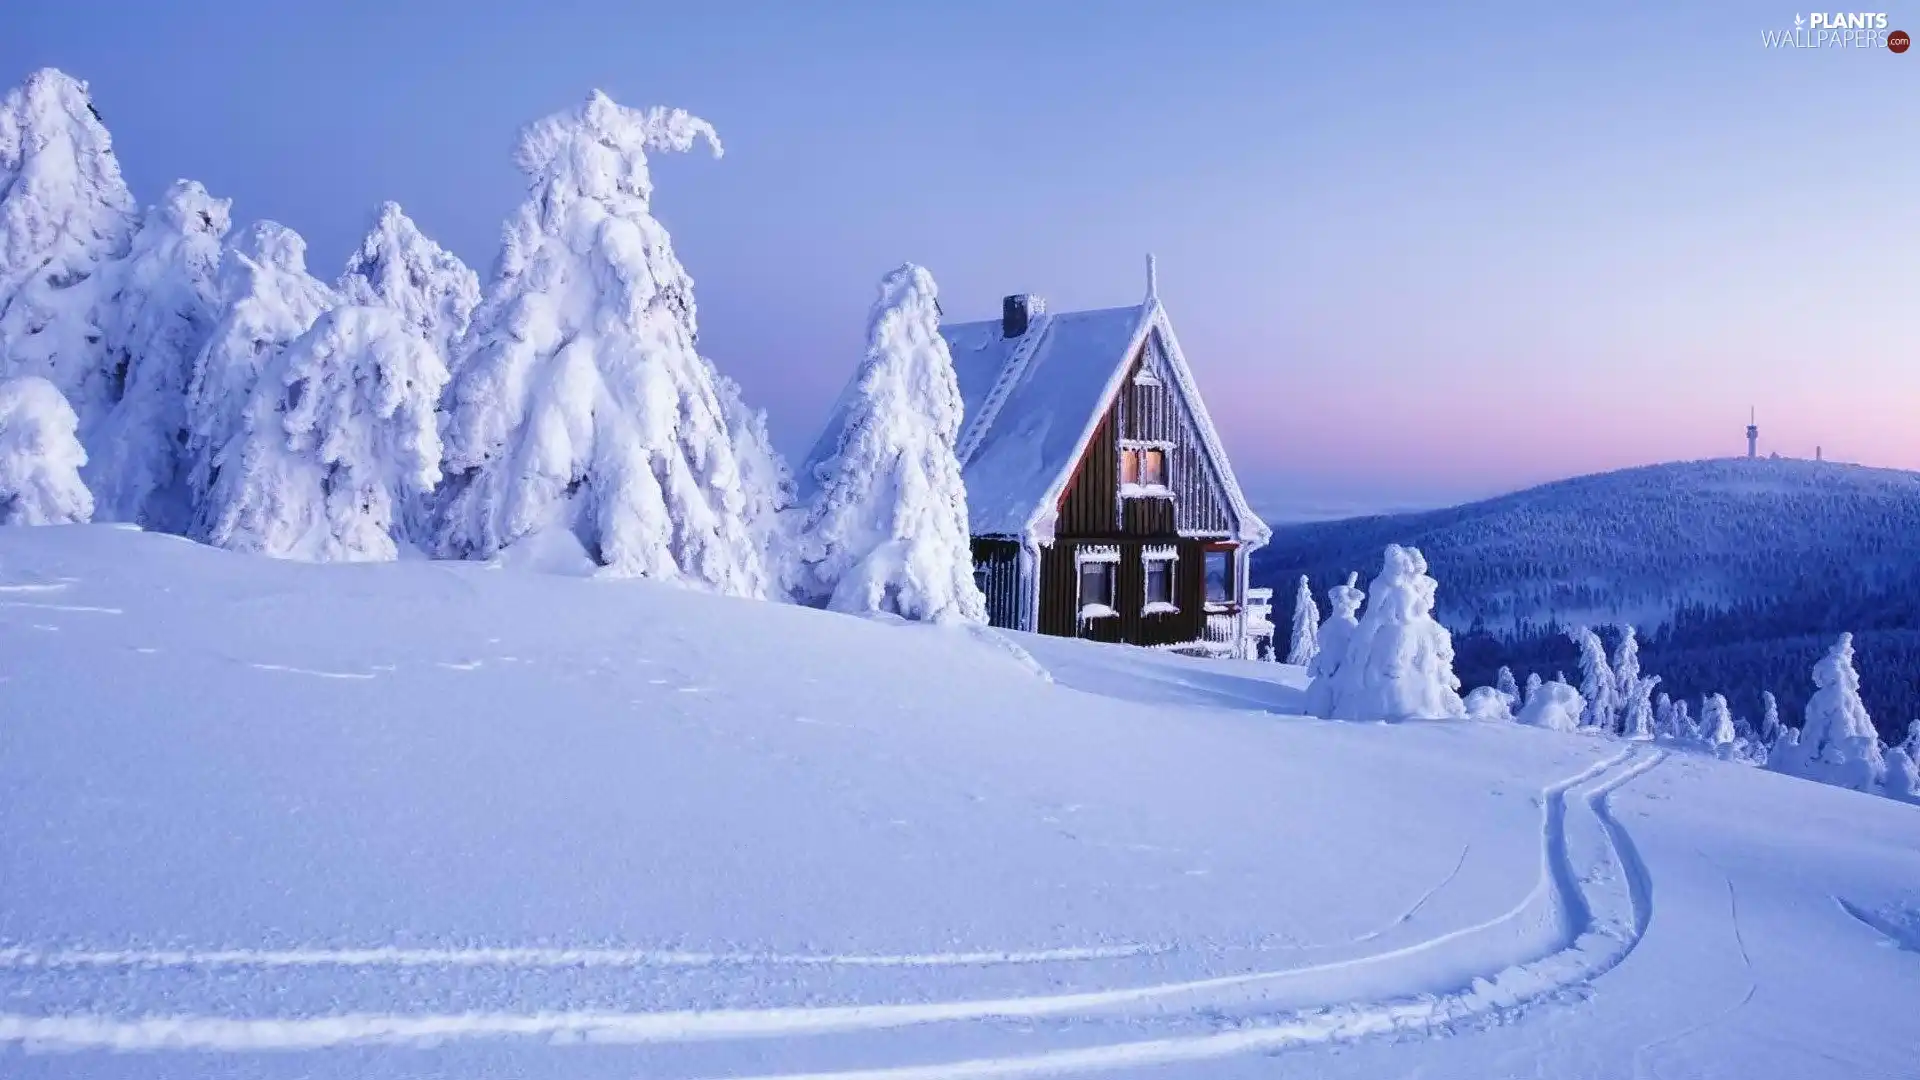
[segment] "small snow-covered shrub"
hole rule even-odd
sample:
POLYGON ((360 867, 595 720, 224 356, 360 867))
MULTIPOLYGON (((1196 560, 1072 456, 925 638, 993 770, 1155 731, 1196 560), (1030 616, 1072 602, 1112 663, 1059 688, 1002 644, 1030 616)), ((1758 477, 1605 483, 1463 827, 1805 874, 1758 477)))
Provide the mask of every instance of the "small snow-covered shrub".
POLYGON ((1508 696, 1496 688, 1483 686, 1472 690, 1464 699, 1465 714, 1469 719, 1490 722, 1511 722, 1514 718, 1508 696))
POLYGON ((1522 724, 1558 731, 1574 731, 1580 728, 1585 704, 1581 695, 1575 688, 1560 679, 1541 684, 1537 693, 1533 694, 1516 719, 1522 724))
POLYGON ((76 435, 78 420, 70 405, 50 381, 34 376, 22 376, 0 382, 0 525, 43 525, 87 522, 93 513, 93 498, 81 480, 79 471, 87 457, 76 435))

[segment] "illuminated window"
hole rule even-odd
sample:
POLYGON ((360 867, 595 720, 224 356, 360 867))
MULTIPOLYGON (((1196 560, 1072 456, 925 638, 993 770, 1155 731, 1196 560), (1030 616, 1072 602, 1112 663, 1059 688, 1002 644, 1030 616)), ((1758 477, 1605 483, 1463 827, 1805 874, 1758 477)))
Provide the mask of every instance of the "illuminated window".
POLYGON ((1140 452, 1139 474, 1140 478, 1138 482, 1144 486, 1164 486, 1166 482, 1166 450, 1159 448, 1149 448, 1140 452))
POLYGON ((1121 463, 1121 484, 1138 484, 1140 480, 1140 453, 1137 449, 1128 448, 1122 450, 1121 463))

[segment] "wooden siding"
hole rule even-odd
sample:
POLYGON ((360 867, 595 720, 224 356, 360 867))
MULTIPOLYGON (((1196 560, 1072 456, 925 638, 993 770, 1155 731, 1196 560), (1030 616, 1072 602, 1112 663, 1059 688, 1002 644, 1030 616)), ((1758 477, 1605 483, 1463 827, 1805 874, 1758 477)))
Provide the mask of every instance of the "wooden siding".
POLYGON ((1113 534, 1116 517, 1118 449, 1115 439, 1115 426, 1111 412, 1100 423, 1062 497, 1056 529, 1056 536, 1099 536, 1113 534))
POLYGON ((1087 544, 1111 545, 1113 541, 1071 541, 1063 539, 1041 553, 1041 633, 1144 646, 1187 643, 1202 638, 1205 626, 1204 541, 1183 539, 1173 544, 1178 553, 1172 592, 1178 612, 1149 615, 1143 613, 1145 602, 1145 569, 1142 554, 1145 547, 1168 545, 1129 539, 1118 540, 1119 558, 1115 573, 1114 617, 1079 620, 1077 548, 1087 544))
POLYGON ((991 539, 973 539, 971 546, 977 581, 981 580, 990 626, 1019 630, 1021 617, 1021 600, 1019 556, 1019 545, 1015 541, 991 539))
POLYGON ((1171 502, 1170 508, 1125 506, 1114 523, 1127 533, 1231 536, 1233 527, 1224 485, 1209 465, 1189 409, 1181 399, 1170 371, 1159 357, 1158 339, 1152 336, 1130 365, 1128 379, 1114 406, 1119 439, 1173 443, 1168 463, 1173 499, 1121 500, 1125 504, 1171 502), (1151 372, 1157 383, 1135 381, 1143 368, 1151 372), (1171 510, 1171 522, 1165 520, 1167 509, 1171 510))

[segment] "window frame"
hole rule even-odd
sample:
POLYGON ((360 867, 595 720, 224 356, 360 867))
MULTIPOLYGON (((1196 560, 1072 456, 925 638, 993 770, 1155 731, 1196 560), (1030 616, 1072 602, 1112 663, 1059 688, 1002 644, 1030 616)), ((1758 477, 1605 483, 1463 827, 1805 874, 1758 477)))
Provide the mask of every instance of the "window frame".
POLYGON ((1237 546, 1230 544, 1212 544, 1203 549, 1202 574, 1203 597, 1208 611, 1230 611, 1236 606, 1236 562, 1237 546), (1224 589, 1224 597, 1216 599, 1212 587, 1212 577, 1209 564, 1217 557, 1222 560, 1224 571, 1222 578, 1224 589))
POLYGON ((1075 601, 1077 620, 1082 623, 1093 619, 1117 617, 1119 613, 1117 606, 1119 549, 1117 545, 1082 545, 1075 549, 1075 601), (1087 585, 1091 569, 1102 581, 1105 594, 1104 600, 1088 600, 1087 585))
POLYGON ((1176 596, 1179 554, 1177 547, 1172 545, 1143 546, 1141 553, 1142 573, 1142 615, 1176 614, 1179 610, 1176 596), (1165 597, 1156 599, 1153 593, 1152 582, 1156 573, 1161 576, 1165 587, 1165 597))
POLYGON ((1176 444, 1170 440, 1123 439, 1119 441, 1120 462, 1117 475, 1120 498, 1171 498, 1176 497, 1171 485, 1171 475, 1176 444), (1159 477, 1149 482, 1146 476, 1146 465, 1150 454, 1159 464, 1159 477))

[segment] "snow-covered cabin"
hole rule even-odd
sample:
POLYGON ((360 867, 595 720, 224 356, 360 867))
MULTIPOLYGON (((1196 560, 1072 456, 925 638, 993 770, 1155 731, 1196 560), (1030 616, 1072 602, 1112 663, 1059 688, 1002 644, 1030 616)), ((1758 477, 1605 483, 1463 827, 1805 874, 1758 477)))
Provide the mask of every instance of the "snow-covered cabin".
MULTIPOLYGON (((1154 285, 1151 263, 1147 296, 1136 306, 1050 314, 1037 296, 1008 296, 1000 319, 943 326, 966 409, 957 449, 965 482, 976 580, 987 599, 989 619, 995 626, 1220 655, 1252 655, 1247 616, 1247 557, 1271 536, 1242 493, 1154 285)), ((833 453, 855 386, 850 383, 799 475, 803 497, 833 453)))

